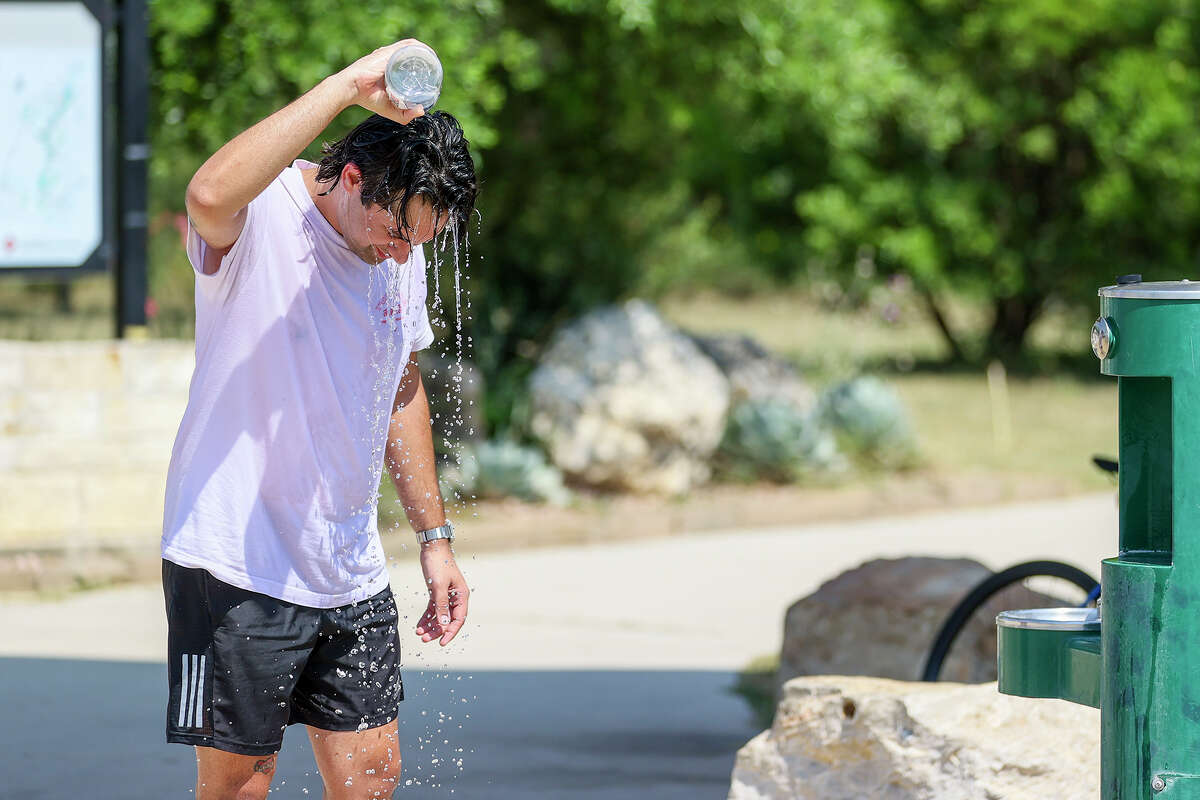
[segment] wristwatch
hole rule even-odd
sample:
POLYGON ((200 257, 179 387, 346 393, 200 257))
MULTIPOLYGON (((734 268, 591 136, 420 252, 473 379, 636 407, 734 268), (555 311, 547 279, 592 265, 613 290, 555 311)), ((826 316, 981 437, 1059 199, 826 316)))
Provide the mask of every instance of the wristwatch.
POLYGON ((426 544, 436 540, 443 539, 453 541, 454 537, 454 533, 452 524, 448 522, 445 524, 435 528, 416 532, 416 537, 419 543, 426 544))

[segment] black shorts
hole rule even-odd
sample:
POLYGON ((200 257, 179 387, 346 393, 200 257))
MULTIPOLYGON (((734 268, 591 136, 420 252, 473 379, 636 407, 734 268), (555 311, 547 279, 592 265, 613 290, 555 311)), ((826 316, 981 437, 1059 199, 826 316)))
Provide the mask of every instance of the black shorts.
POLYGON ((390 588, 358 603, 331 609, 309 608, 225 584, 201 569, 185 568, 163 560, 163 581, 168 623, 168 659, 169 692, 166 741, 208 747, 246 755, 267 755, 279 751, 287 724, 301 723, 325 730, 365 730, 395 720, 402 697, 397 609, 390 588))

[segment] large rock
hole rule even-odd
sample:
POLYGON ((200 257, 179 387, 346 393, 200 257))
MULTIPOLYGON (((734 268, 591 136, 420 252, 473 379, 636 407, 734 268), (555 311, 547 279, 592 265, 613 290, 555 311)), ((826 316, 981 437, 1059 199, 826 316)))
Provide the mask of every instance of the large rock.
POLYGON ((706 481, 710 475, 709 458, 720 441, 729 404, 729 385, 717 367, 689 338, 667 323, 648 303, 633 300, 625 305, 598 309, 567 325, 556 335, 530 379, 531 429, 545 443, 550 459, 572 479, 588 485, 634 491, 683 492, 706 481))
POLYGON ((1099 795, 1099 710, 1056 700, 1036 700, 999 695, 994 684, 971 686, 941 683, 932 684, 837 676, 794 679, 786 685, 772 726, 738 751, 728 800, 827 800, 831 798, 869 798, 875 800, 1029 800, 1044 798, 1091 800, 1099 795))
MULTIPOLYGON (((913 557, 870 561, 823 584, 816 592, 794 603, 786 613, 778 684, 800 675, 867 675, 905 680, 920 679, 932 642, 952 609, 975 586, 990 574, 990 570, 974 560, 913 557)), ((976 613, 958 637, 940 673, 943 680, 977 683, 996 679, 996 640, 994 618, 1001 610, 1062 606, 1064 601, 1017 586, 1002 591, 976 613)))
POLYGON ((765 401, 786 403, 806 414, 814 410, 818 396, 789 362, 772 354, 752 338, 742 335, 694 335, 690 336, 704 354, 711 358, 729 382, 731 390, 731 404, 736 406, 746 402, 765 401))

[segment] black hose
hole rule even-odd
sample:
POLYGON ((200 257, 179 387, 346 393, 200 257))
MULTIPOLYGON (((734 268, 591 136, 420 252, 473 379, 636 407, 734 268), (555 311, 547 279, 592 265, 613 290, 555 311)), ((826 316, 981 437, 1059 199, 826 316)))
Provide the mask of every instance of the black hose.
POLYGON ((1007 587, 1030 577, 1054 577, 1072 582, 1089 594, 1100 584, 1085 572, 1071 565, 1053 561, 1032 561, 1013 566, 986 578, 961 600, 948 617, 935 639, 924 669, 922 680, 929 682, 937 681, 944 661, 954 641, 974 613, 995 594, 1007 587))

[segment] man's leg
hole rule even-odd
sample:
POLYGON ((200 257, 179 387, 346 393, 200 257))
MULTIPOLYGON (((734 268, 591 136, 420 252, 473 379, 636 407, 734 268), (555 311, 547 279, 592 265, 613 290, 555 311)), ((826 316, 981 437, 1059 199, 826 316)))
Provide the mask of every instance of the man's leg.
POLYGON ((267 796, 276 765, 276 754, 264 756, 249 756, 225 752, 212 747, 196 747, 197 759, 197 779, 196 800, 264 800, 267 796))
POLYGON ((393 721, 384 725, 362 731, 329 731, 307 726, 316 762, 324 783, 326 800, 390 800, 399 783, 401 768, 397 723, 393 721))

